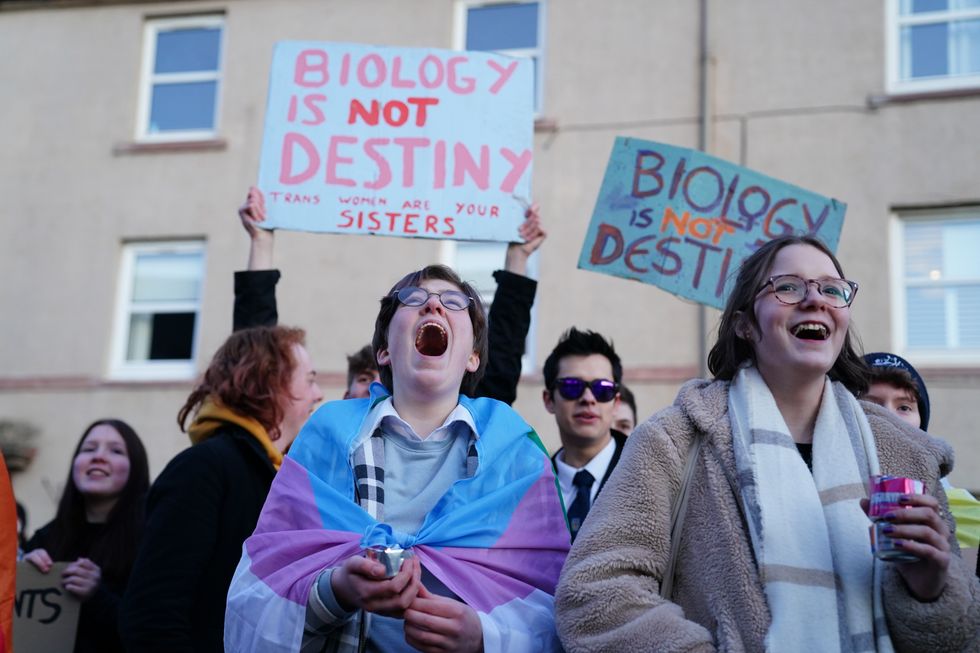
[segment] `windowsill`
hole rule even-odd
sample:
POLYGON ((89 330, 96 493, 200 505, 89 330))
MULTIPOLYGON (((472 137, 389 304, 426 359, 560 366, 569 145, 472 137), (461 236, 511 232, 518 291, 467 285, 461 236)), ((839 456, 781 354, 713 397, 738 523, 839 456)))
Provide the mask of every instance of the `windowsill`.
POLYGON ((975 97, 980 97, 980 87, 972 87, 968 88, 946 89, 923 91, 897 92, 878 95, 869 95, 867 99, 867 106, 873 109, 890 104, 902 104, 926 101, 956 99, 975 97))
POLYGON ((173 152, 219 151, 227 149, 227 141, 221 137, 212 139, 173 141, 136 141, 116 144, 113 148, 113 155, 131 155, 173 152))

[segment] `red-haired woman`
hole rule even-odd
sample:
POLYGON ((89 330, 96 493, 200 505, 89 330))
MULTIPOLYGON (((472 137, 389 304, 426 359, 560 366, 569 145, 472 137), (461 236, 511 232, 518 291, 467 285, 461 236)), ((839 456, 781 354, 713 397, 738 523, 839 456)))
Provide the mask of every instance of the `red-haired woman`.
POLYGON ((119 419, 102 419, 93 423, 84 431, 74 452, 64 491, 54 520, 38 530, 27 544, 25 558, 46 574, 55 561, 69 561, 61 579, 65 589, 83 601, 75 642, 75 653, 123 651, 117 632, 117 614, 143 530, 143 506, 149 484, 148 462, 143 444, 132 427, 119 419))
POLYGON ((129 651, 221 651, 226 593, 241 554, 242 543, 253 531, 273 479, 287 449, 322 396, 311 359, 304 346, 305 333, 300 329, 279 326, 247 329, 232 334, 218 350, 203 377, 177 415, 182 431, 191 414, 194 419, 187 430, 193 446, 177 455, 156 480, 147 499, 147 532, 135 565, 120 617, 120 632, 129 651))

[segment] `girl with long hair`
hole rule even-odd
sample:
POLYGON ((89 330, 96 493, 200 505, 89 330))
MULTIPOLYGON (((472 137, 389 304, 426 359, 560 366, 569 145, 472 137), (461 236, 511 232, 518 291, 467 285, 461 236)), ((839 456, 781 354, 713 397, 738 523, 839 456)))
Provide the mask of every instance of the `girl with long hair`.
POLYGON ((69 562, 63 573, 62 583, 66 590, 83 601, 74 649, 76 653, 123 651, 117 632, 118 609, 142 535, 144 517, 143 506, 149 483, 148 460, 143 444, 132 427, 120 419, 100 419, 91 424, 83 433, 74 452, 66 483, 54 520, 38 530, 27 544, 25 558, 46 574, 56 560, 69 562))
POLYGON ((849 327, 857 287, 825 244, 810 236, 782 236, 763 245, 744 261, 720 322, 718 337, 707 362, 714 379, 685 383, 673 405, 652 416, 631 434, 617 469, 595 504, 567 559, 556 598, 556 622, 567 651, 629 650, 690 651, 959 651, 975 646, 980 622, 980 587, 959 556, 940 477, 953 467, 950 445, 910 426, 883 408, 854 398, 867 384, 867 372, 849 327), (868 478, 879 473, 924 480, 926 493, 898 496, 901 507, 888 513, 884 530, 912 560, 888 563, 871 555, 867 512, 868 478), (687 484, 687 501, 680 527, 671 528, 681 484, 687 484))

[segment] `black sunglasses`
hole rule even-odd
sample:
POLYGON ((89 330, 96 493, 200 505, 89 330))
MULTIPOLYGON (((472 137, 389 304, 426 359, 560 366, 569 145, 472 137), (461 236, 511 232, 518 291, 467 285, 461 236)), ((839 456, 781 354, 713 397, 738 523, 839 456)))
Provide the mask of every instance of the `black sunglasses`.
POLYGON ((607 379, 597 379, 590 381, 575 377, 556 378, 555 387, 560 395, 567 400, 576 400, 583 396, 586 388, 590 389, 595 400, 601 403, 607 403, 615 398, 619 388, 619 384, 607 379))

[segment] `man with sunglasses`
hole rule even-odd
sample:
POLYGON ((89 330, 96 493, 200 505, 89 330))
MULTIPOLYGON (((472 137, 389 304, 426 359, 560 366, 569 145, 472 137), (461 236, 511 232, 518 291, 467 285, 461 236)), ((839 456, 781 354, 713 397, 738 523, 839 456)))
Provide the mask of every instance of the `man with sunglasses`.
POLYGON ((618 462, 627 436, 611 428, 615 409, 620 401, 619 390, 622 377, 621 362, 611 343, 596 332, 579 330, 573 327, 564 333, 544 364, 545 389, 542 394, 545 407, 555 417, 563 447, 552 457, 556 468, 567 513, 571 535, 574 540, 592 503, 618 462))

